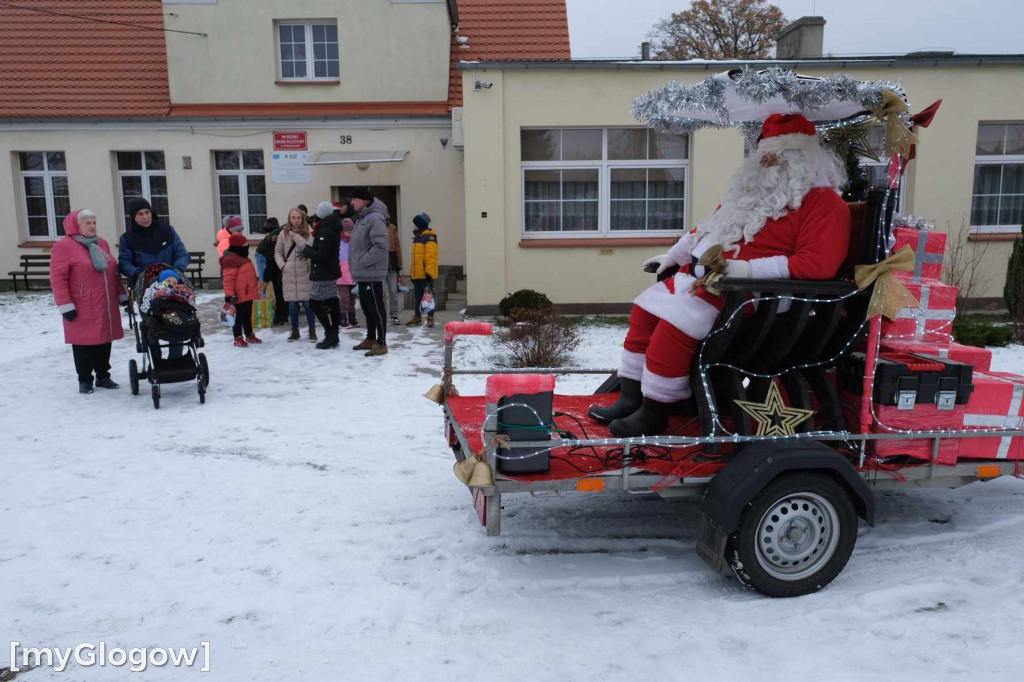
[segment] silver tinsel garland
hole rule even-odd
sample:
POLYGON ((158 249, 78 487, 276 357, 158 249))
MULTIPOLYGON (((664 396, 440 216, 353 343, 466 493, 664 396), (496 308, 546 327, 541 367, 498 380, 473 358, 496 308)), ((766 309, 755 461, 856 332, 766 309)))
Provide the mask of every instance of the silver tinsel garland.
MULTIPOLYGON (((799 77, 794 71, 772 66, 760 72, 747 65, 732 80, 737 95, 753 104, 761 104, 775 98, 780 98, 809 115, 831 103, 839 101, 858 102, 867 112, 881 106, 883 90, 891 90, 905 100, 905 94, 900 84, 889 81, 859 81, 845 74, 822 78, 799 77)), ((741 126, 747 128, 759 127, 760 121, 731 120, 725 97, 725 84, 721 78, 710 77, 696 84, 684 84, 674 81, 637 98, 633 103, 632 112, 634 118, 651 126, 668 129, 676 133, 687 133, 705 127, 719 128, 741 126), (717 120, 696 119, 677 116, 670 112, 686 109, 712 113, 717 120)))
POLYGON ((908 215, 896 214, 893 219, 893 227, 906 227, 921 230, 934 230, 934 224, 926 218, 916 215, 908 215))

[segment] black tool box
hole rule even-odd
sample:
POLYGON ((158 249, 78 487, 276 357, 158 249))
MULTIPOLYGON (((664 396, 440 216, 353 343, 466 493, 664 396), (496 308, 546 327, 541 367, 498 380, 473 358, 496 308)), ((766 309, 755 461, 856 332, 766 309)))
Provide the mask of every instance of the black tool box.
MULTIPOLYGON (((973 390, 973 367, 968 364, 911 353, 893 352, 880 352, 875 375, 873 397, 875 404, 894 405, 907 410, 920 403, 938 404, 940 408, 951 409, 954 404, 966 404, 973 390)), ((839 378, 840 388, 858 395, 862 394, 866 358, 864 353, 857 352, 849 354, 840 367, 839 378)))
MULTIPOLYGON (((553 396, 552 391, 534 394, 518 394, 500 399, 498 403, 497 424, 496 433, 508 436, 511 441, 546 441, 551 439, 550 433, 547 429, 551 428, 553 396)), ((498 448, 496 465, 499 472, 507 474, 530 474, 547 472, 550 467, 549 451, 545 450, 539 452, 537 447, 512 447, 508 448, 498 448)))

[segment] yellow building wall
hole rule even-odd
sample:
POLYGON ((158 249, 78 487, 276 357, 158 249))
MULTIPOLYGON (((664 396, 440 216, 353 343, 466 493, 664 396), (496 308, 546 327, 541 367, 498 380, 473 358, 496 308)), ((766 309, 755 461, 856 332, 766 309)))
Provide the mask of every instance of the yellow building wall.
MULTIPOLYGON (((406 261, 411 249, 412 217, 421 212, 430 213, 439 236, 441 264, 464 264, 464 205, 461 152, 439 141, 451 137, 451 129, 442 122, 433 127, 402 129, 307 129, 309 149, 314 151, 409 150, 404 163, 372 163, 365 172, 354 165, 313 166, 312 183, 278 184, 271 178, 272 130, 233 129, 205 129, 198 122, 193 130, 161 130, 157 127, 128 129, 32 130, 0 130, 0 186, 0 215, 5 217, 0 233, 5 248, 0 249, 0 272, 16 269, 20 255, 48 252, 36 246, 18 247, 28 241, 16 154, 20 151, 65 151, 72 209, 89 208, 98 214, 99 234, 115 248, 122 230, 115 151, 165 151, 171 222, 190 251, 206 251, 211 277, 219 274, 213 242, 219 223, 213 150, 263 149, 269 214, 284 223, 289 209, 302 202, 312 211, 320 201, 332 199, 331 187, 359 185, 399 185, 398 219, 406 261), (354 145, 339 146, 339 135, 353 136, 354 145), (191 170, 184 169, 183 158, 191 157, 191 170)), ((300 124, 278 130, 304 130, 300 124)))
POLYGON ((175 104, 209 103, 447 101, 451 26, 445 2, 394 3, 387 0, 219 0, 214 4, 164 4, 165 28, 207 34, 203 36, 166 32, 171 101, 175 104), (339 35, 339 84, 274 84, 279 77, 276 21, 335 20, 339 35))
MULTIPOLYGON (((598 69, 493 69, 483 65, 465 70, 467 269, 470 306, 493 306, 507 293, 524 287, 542 291, 560 304, 593 304, 627 303, 653 280, 641 268, 642 261, 667 249, 660 246, 617 247, 602 250, 601 246, 521 248, 522 200, 520 130, 525 127, 611 127, 636 125, 629 112, 634 98, 673 79, 696 83, 723 67, 695 70, 664 65, 660 70, 610 66, 598 69), (490 89, 473 90, 476 80, 493 83, 490 89)), ((1016 66, 901 67, 845 69, 853 78, 902 81, 914 112, 942 97, 943 105, 931 127, 922 131, 918 155, 908 175, 906 213, 923 215, 956 239, 965 239, 971 206, 977 126, 980 121, 1024 121, 1024 68, 1016 66)), ((743 156, 743 140, 737 131, 705 129, 691 136, 690 169, 687 225, 691 226, 713 211, 743 156)), ((967 248, 985 248, 983 267, 993 275, 974 296, 1000 296, 1009 242, 970 243, 967 248)), ((837 68, 799 69, 810 75, 831 75, 837 68)))

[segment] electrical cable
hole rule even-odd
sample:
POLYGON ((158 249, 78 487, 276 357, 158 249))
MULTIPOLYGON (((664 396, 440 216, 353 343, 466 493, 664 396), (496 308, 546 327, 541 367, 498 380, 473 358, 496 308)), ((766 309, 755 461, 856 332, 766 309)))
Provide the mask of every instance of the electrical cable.
POLYGON ((0 0, 0 7, 6 7, 12 9, 63 17, 77 19, 99 23, 157 31, 194 35, 204 37, 210 37, 205 33, 150 26, 138 24, 100 19, 93 17, 49 10, 17 4, 0 0))

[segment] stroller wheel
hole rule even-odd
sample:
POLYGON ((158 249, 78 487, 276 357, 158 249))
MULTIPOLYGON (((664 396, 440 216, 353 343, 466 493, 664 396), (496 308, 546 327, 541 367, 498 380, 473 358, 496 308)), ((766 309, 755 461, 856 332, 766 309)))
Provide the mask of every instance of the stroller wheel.
POLYGON ((159 385, 154 384, 152 387, 152 398, 155 409, 159 409, 160 403, 160 389, 159 385))
POLYGON ((201 376, 197 378, 197 386, 200 404, 205 404, 206 400, 206 390, 204 382, 201 376))
POLYGON ((199 372, 204 384, 204 389, 209 386, 209 369, 207 359, 204 353, 198 353, 199 372))
POLYGON ((130 387, 132 395, 139 395, 139 379, 138 366, 136 360, 132 359, 129 363, 129 373, 130 387))

